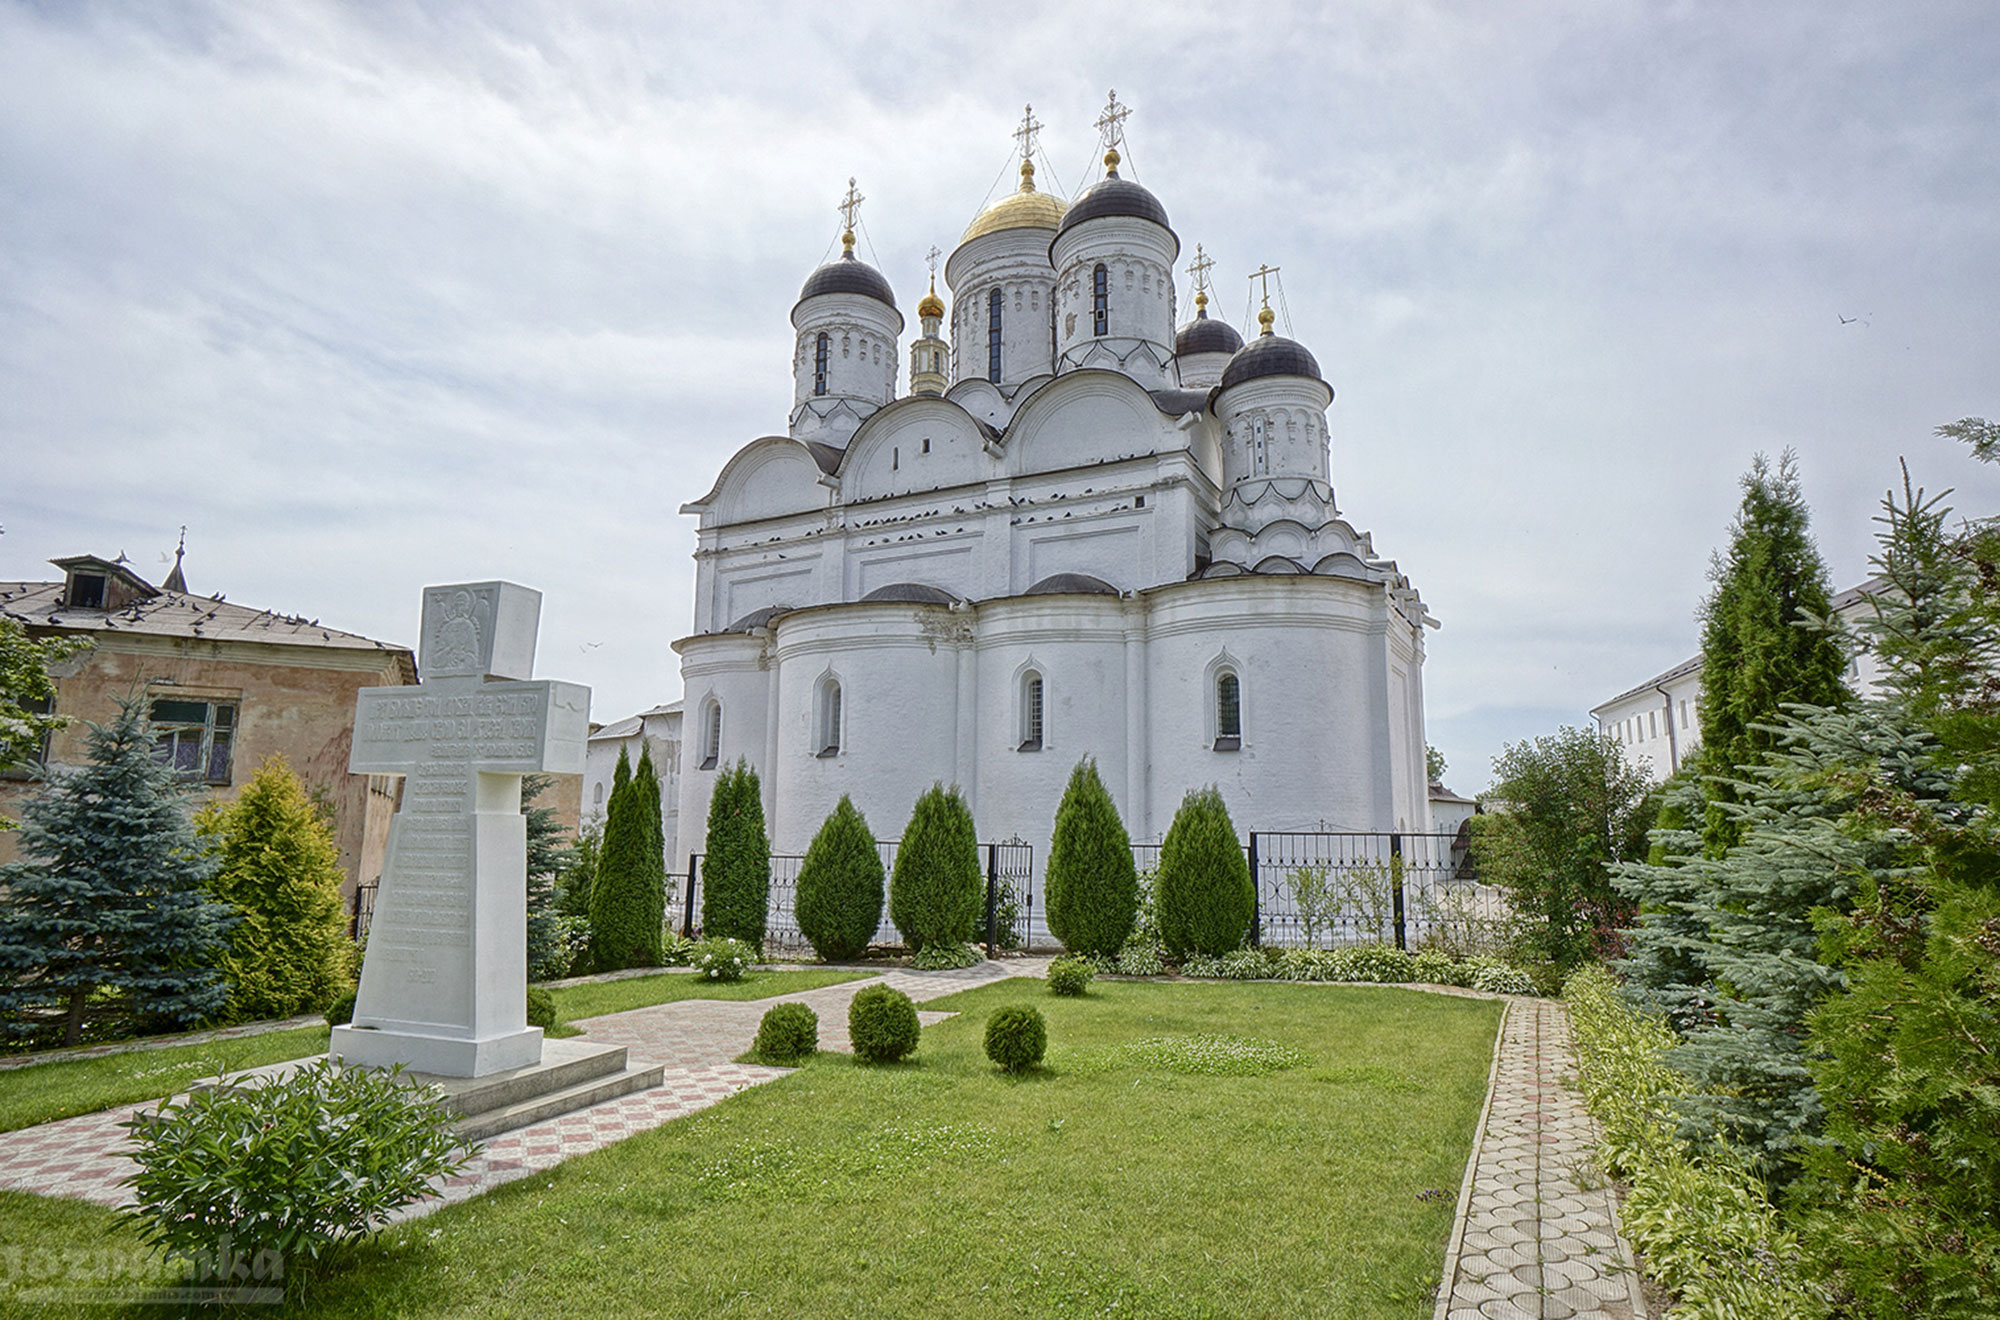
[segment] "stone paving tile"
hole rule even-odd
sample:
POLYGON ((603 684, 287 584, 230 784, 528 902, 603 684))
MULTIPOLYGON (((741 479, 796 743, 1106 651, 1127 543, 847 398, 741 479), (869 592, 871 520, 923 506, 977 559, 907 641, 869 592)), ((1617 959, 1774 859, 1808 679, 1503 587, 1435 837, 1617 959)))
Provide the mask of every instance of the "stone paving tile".
POLYGON ((1496 1054, 1487 1107, 1469 1166, 1435 1313, 1436 1320, 1570 1320, 1643 1320, 1646 1314, 1629 1248, 1618 1235, 1614 1194, 1609 1187, 1583 1187, 1575 1176, 1587 1163, 1596 1141, 1595 1124, 1563 1080, 1575 1067, 1566 1009, 1552 1000, 1511 999, 1496 1054))

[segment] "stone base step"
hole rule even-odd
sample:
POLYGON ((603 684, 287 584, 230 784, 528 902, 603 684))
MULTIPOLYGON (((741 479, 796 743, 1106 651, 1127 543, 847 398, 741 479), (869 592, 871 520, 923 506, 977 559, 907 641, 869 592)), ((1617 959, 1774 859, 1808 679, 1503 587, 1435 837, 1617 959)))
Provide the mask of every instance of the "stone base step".
POLYGON ((479 1141, 507 1131, 660 1085, 664 1075, 663 1064, 649 1067, 627 1067, 616 1073, 601 1075, 562 1089, 547 1092, 507 1105, 463 1116, 453 1126, 468 1141, 479 1141))

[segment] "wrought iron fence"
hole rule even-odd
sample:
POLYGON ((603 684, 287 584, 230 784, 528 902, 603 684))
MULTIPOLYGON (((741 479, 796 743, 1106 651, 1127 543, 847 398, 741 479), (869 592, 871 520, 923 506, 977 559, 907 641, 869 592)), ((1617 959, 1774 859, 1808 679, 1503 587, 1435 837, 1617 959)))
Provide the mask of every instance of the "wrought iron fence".
POLYGON ((350 911, 350 937, 357 941, 365 939, 371 922, 374 903, 379 886, 379 882, 357 886, 352 901, 350 911))
MULTIPOLYGON (((1329 947, 1382 940, 1406 949, 1434 941, 1462 950, 1490 945, 1500 934, 1508 915, 1502 892, 1478 882, 1466 868, 1463 846, 1455 835, 1354 832, 1254 832, 1244 849, 1256 892, 1256 913, 1250 933, 1251 942, 1286 947, 1329 947)), ((1161 844, 1132 844, 1135 862, 1141 870, 1157 870, 1161 844)))
MULTIPOLYGON (((1046 943, 1046 931, 1036 919, 1032 845, 1011 842, 980 844, 980 854, 986 882, 986 898, 975 936, 993 952, 1033 947, 1038 937, 1046 943)), ((811 946, 798 924, 796 913, 797 879, 803 855, 773 855, 765 940, 767 948, 784 952, 803 951, 811 946)), ((683 888, 679 929, 684 938, 700 936, 704 890, 703 871, 704 854, 693 854, 683 888)), ((884 945, 899 945, 903 940, 890 918, 885 901, 883 916, 870 943, 884 945)), ((876 843, 886 872, 893 872, 898 841, 886 840, 876 843)))

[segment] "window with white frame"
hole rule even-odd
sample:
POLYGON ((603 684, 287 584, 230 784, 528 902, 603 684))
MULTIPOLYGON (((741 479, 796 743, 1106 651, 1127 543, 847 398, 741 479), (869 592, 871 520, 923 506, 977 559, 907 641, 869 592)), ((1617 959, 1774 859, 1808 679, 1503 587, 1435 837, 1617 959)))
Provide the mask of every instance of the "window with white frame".
POLYGON ((1240 749, 1242 732, 1240 679, 1234 671, 1224 670, 1217 675, 1215 682, 1215 734, 1213 749, 1217 751, 1235 751, 1240 749))
POLYGON ((168 698, 153 700, 150 711, 155 758, 171 767, 180 778, 218 785, 231 783, 233 746, 238 706, 237 702, 168 698))
POLYGON ((699 769, 715 769, 719 761, 722 721, 722 710, 718 701, 712 699, 704 705, 702 715, 702 758, 699 769))
POLYGON ((1024 674, 1021 682, 1020 713, 1021 738, 1018 751, 1040 751, 1044 744, 1044 708, 1045 692, 1043 676, 1032 668, 1024 674))
POLYGON ((817 695, 814 744, 816 756, 823 758, 835 757, 840 752, 842 739, 842 690, 837 679, 829 676, 820 683, 817 695))

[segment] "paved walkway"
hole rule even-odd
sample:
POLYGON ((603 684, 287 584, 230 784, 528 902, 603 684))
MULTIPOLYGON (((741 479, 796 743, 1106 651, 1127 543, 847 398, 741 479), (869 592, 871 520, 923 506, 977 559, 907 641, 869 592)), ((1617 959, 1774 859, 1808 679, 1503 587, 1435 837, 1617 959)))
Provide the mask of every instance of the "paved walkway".
MULTIPOLYGON (((1597 1128, 1563 1080, 1575 1070, 1567 1012, 1559 1002, 1510 999, 1487 1100, 1448 1247, 1435 1320, 1643 1320, 1646 1315, 1629 1247, 1618 1234, 1614 1194, 1589 1173, 1597 1128)), ((881 976, 759 1001, 687 1000, 583 1020, 589 1040, 626 1045, 633 1060, 666 1065, 663 1085, 489 1139, 468 1169, 441 1186, 442 1196, 407 1211, 411 1218, 652 1129, 790 1071, 731 1062, 750 1048, 762 1013, 779 1000, 808 1003, 820 1016, 820 1048, 846 1050, 846 1004, 863 986, 886 982, 920 1002, 1010 977, 1044 975, 1048 959, 1009 959, 951 972, 892 971, 881 976)), ((0 1187, 119 1205, 131 1198, 117 1183, 132 1170, 120 1124, 141 1106, 125 1107, 0 1135, 0 1187)), ((920 1011, 926 1025, 950 1015, 920 1011)))
POLYGON ((1447 1255, 1435 1320, 1642 1320, 1647 1315, 1629 1245, 1619 1235, 1614 1192, 1602 1177, 1592 1175, 1597 1126, 1565 1081, 1576 1069, 1566 1008, 1555 1000, 1515 999, 1509 1002, 1479 1136, 1468 1167, 1447 1255))

